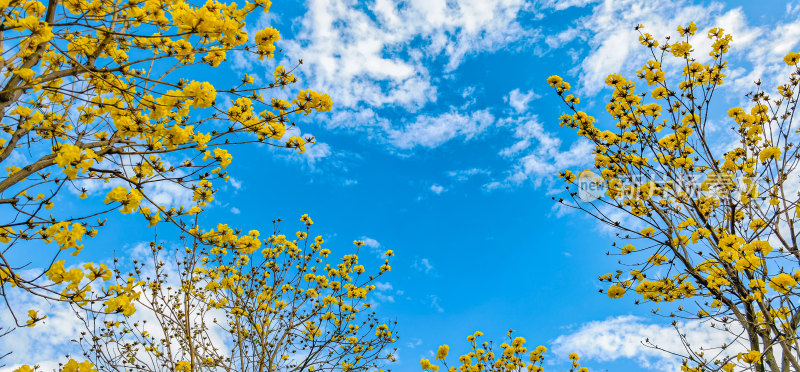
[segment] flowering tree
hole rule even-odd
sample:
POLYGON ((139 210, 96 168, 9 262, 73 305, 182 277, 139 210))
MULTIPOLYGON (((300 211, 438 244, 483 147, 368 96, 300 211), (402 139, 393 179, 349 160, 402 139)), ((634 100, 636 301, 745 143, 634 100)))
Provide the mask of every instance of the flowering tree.
MULTIPOLYGON (((372 283, 391 269, 389 259, 394 253, 387 250, 385 260, 376 274, 368 275, 357 254, 364 242, 354 241, 356 249, 337 260, 329 260, 331 250, 323 247, 324 241, 320 235, 312 240, 308 235, 313 221, 305 214, 301 219, 307 228, 295 233, 296 239, 289 239, 276 229, 268 239, 260 239, 258 230, 242 234, 222 224, 202 234, 182 239, 183 244, 172 253, 161 244, 150 243, 150 259, 135 261, 135 267, 124 276, 116 267, 116 284, 108 288, 135 293, 131 302, 110 298, 103 304, 90 303, 83 307, 74 306, 86 330, 78 341, 87 360, 81 363, 71 358, 70 363, 84 371, 323 371, 331 370, 362 371, 379 369, 384 361, 393 361, 395 352, 385 349, 397 340, 393 325, 380 322, 367 297, 376 288, 372 283), (122 314, 107 309, 122 308, 122 314)), ((51 269, 47 275, 56 275, 63 269, 51 269)), ((25 365, 15 371, 31 371, 31 366, 25 365)), ((61 370, 69 371, 68 364, 61 370)))
MULTIPOLYGON (((263 96, 266 89, 284 87, 297 81, 290 70, 277 66, 272 83, 255 87, 253 76, 244 75, 240 82, 220 87, 205 81, 188 80, 190 70, 218 68, 232 52, 272 59, 280 33, 271 27, 247 33, 245 19, 257 10, 268 11, 270 0, 257 0, 240 6, 211 0, 201 4, 169 0, 95 1, 73 0, 41 2, 34 0, 0 0, 2 54, 0 70, 3 74, 0 91, 0 161, 6 171, 0 178, 0 295, 15 287, 49 299, 84 305, 99 298, 89 297, 89 282, 112 279, 108 266, 89 264, 84 268, 64 270, 57 260, 63 251, 77 256, 86 238, 95 236, 105 221, 97 218, 114 211, 138 214, 151 226, 166 220, 185 230, 179 219, 199 213, 215 196, 214 180, 229 180, 225 170, 233 160, 225 147, 254 142, 304 151, 304 145, 314 139, 288 135, 293 115, 332 109, 329 96, 302 89, 291 102, 263 96), (56 283, 40 281, 41 274, 20 275, 27 262, 19 248, 40 249, 55 242, 48 277, 56 283), (165 183, 193 192, 190 205, 158 203, 152 196, 154 185, 165 183), (96 200, 78 201, 104 188, 104 204, 96 200)), ((102 297, 117 296, 123 304, 131 302, 125 291, 106 290, 102 297)), ((18 318, 17 324, 34 324, 42 317, 32 310, 27 321, 18 318)))
POLYGON ((394 327, 380 322, 368 301, 369 293, 376 288, 371 283, 390 270, 389 261, 392 251, 386 251, 387 258, 376 275, 367 275, 364 266, 359 263, 358 250, 364 243, 355 241, 356 249, 337 260, 330 260, 331 250, 323 247, 324 241, 320 235, 313 239, 308 236, 312 220, 304 214, 305 231, 295 233, 296 239, 288 238, 276 229, 268 239, 260 239, 257 230, 242 235, 225 225, 220 225, 182 245, 175 254, 175 262, 164 261, 168 249, 157 243, 151 243, 152 262, 141 262, 118 286, 139 282, 145 286, 137 300, 142 316, 130 317, 113 314, 103 315, 99 309, 88 309, 81 316, 88 329, 80 341, 86 358, 100 371, 202 371, 207 370, 244 371, 324 371, 330 370, 361 371, 378 369, 382 361, 393 359, 393 353, 384 349, 396 340, 394 327))
MULTIPOLYGON (((800 278, 800 248, 798 244, 800 216, 799 129, 794 119, 800 82, 800 53, 788 53, 783 60, 791 71, 787 82, 777 87, 778 97, 772 100, 756 81, 756 90, 746 95, 752 102, 751 108, 734 107, 727 111, 732 122, 730 143, 717 143, 710 137, 711 98, 725 77, 727 62, 723 59, 733 37, 720 28, 709 29, 707 36, 712 42, 710 64, 703 65, 694 58, 693 39, 698 27, 692 23, 678 29, 681 40, 661 44, 637 25, 641 44, 648 48, 651 58, 636 74, 651 90, 636 92, 636 82, 611 73, 605 82, 615 90, 606 108, 617 128, 604 130, 597 127, 595 118, 577 108, 581 100, 570 93, 571 85, 556 75, 546 79, 573 114, 560 117, 561 125, 576 130, 578 135, 594 143, 594 170, 561 172, 569 197, 556 200, 564 206, 579 210, 619 231, 617 237, 626 243, 612 245, 625 269, 600 276, 600 280, 611 284, 605 293, 612 299, 623 298, 630 290, 637 294, 636 304, 649 303, 657 304, 672 303, 668 318, 701 321, 730 335, 730 343, 719 345, 690 345, 683 334, 682 372, 750 370, 780 372, 800 370, 798 282, 800 278), (678 66, 682 74, 676 86, 668 82, 669 71, 661 66, 678 66), (714 151, 724 145, 725 151, 714 151)), ((502 357, 493 354, 491 341, 477 345, 476 334, 468 337, 472 351, 459 357, 459 367, 444 362, 450 347, 442 344, 435 356, 448 371, 542 371, 544 345, 528 352, 521 337, 507 336, 510 343, 501 343, 502 357)), ((422 358, 422 370, 439 371, 439 365, 422 358)), ((569 355, 573 370, 585 371, 575 353, 569 355)), ((661 348, 645 339, 645 346, 661 348)), ((662 315, 660 307, 652 313, 662 315)))
POLYGON ((800 320, 797 283, 800 278, 800 250, 798 243, 800 161, 798 127, 795 119, 800 84, 799 53, 789 53, 784 59, 791 72, 787 82, 777 87, 777 97, 773 98, 756 82, 756 90, 747 95, 751 102, 750 108, 734 107, 727 112, 731 122, 730 142, 720 144, 721 135, 712 136, 711 99, 724 80, 727 63, 723 58, 733 38, 718 27, 709 30, 707 36, 712 42, 709 65, 697 62, 692 44, 697 28, 693 23, 678 29, 680 40, 661 44, 639 26, 641 44, 648 48, 651 59, 636 73, 649 90, 636 90, 636 82, 615 73, 605 80, 614 91, 606 108, 617 128, 602 130, 591 115, 576 109, 579 99, 568 93, 571 86, 556 75, 547 80, 573 113, 561 117, 561 125, 577 130, 578 135, 594 143, 594 171, 573 172, 568 170, 559 175, 566 181, 570 198, 558 202, 582 211, 619 231, 618 238, 625 242, 612 245, 625 269, 602 275, 599 280, 611 283, 606 293, 610 298, 622 298, 632 290, 639 298, 636 303, 673 303, 667 316, 680 319, 699 319, 730 333, 731 343, 703 349, 685 343, 683 371, 738 370, 800 371, 800 356, 797 333, 800 320), (668 66, 678 66, 683 75, 671 84, 668 66))

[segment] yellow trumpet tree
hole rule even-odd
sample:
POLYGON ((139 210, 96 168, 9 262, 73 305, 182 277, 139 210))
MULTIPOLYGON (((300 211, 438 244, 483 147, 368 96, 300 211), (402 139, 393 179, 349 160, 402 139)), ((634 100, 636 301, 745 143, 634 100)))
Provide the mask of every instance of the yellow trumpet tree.
MULTIPOLYGON (((288 237, 279 232, 277 220, 272 235, 263 240, 255 229, 244 234, 222 224, 196 236, 184 236, 179 247, 173 249, 153 241, 145 259, 134 262, 134 268, 124 276, 117 267, 114 288, 127 288, 136 293, 132 301, 123 303, 116 298, 107 299, 105 304, 91 303, 75 309, 86 329, 78 341, 86 359, 82 364, 71 358, 69 362, 91 371, 372 371, 382 368, 384 362, 393 360, 397 350, 386 349, 396 341, 395 324, 381 322, 373 308, 370 293, 376 289, 374 282, 390 270, 389 259, 394 252, 387 251, 382 265, 371 276, 360 262, 358 254, 363 242, 354 240, 355 247, 347 254, 333 256, 320 235, 312 239, 309 235, 313 221, 304 214, 305 229, 288 237), (122 314, 107 310, 118 306, 123 309, 122 314), (136 313, 127 313, 135 304, 136 313)), ((24 372, 32 369, 27 365, 16 370, 24 372)))
MULTIPOLYGON (((57 257, 63 253, 79 254, 85 240, 96 235, 107 213, 137 214, 151 227, 164 220, 186 230, 178 220, 199 213, 213 198, 219 184, 229 178, 225 170, 233 160, 227 147, 248 143, 260 143, 302 151, 313 138, 301 138, 292 121, 296 115, 331 110, 330 97, 310 90, 299 90, 291 101, 265 96, 267 90, 296 83, 292 70, 279 65, 266 83, 255 86, 255 76, 243 75, 239 81, 216 83, 201 80, 199 72, 219 68, 232 53, 273 58, 280 33, 271 27, 248 33, 246 19, 270 8, 270 0, 236 3, 159 0, 0 0, 0 41, 2 45, 0 60, 0 161, 4 170, 0 172, 0 294, 6 296, 9 290, 22 289, 45 298, 85 305, 90 300, 87 281, 111 279, 109 268, 92 264, 82 269, 64 270, 57 257), (20 248, 44 250, 47 244, 53 245, 51 267, 45 267, 54 283, 38 280, 43 273, 19 274, 29 260, 20 248), (170 205, 153 199, 152 190, 156 183, 169 183, 192 192, 190 205, 170 205), (81 202, 99 188, 106 194, 81 202)), ((119 293, 109 289, 101 297, 114 296, 119 293)), ((27 324, 40 320, 34 312, 27 324)))
MULTIPOLYGON (((594 144, 594 170, 560 172, 570 197, 556 200, 565 207, 575 208, 618 231, 613 254, 621 256, 621 269, 599 276, 600 280, 610 284, 605 293, 614 300, 636 292, 635 304, 649 303, 670 308, 666 313, 656 306, 652 313, 672 319, 686 350, 665 350, 645 339, 644 345, 682 356, 682 372, 742 370, 784 372, 800 370, 800 343, 797 336, 800 325, 800 248, 797 241, 800 236, 800 130, 795 117, 800 91, 800 53, 792 52, 783 58, 790 71, 787 81, 777 87, 774 99, 757 82, 755 91, 746 95, 751 102, 749 108, 735 107, 727 111, 730 122, 730 143, 720 143, 726 136, 710 135, 720 121, 710 122, 712 97, 726 76, 726 55, 733 37, 720 28, 711 28, 706 35, 711 40, 710 63, 702 64, 694 58, 695 24, 678 27, 679 41, 659 43, 639 25, 640 41, 651 57, 636 74, 648 89, 636 91, 637 82, 613 73, 604 82, 614 90, 606 109, 613 119, 614 129, 599 128, 595 117, 577 109, 581 99, 569 93, 572 86, 557 75, 546 80, 573 113, 560 116, 561 124, 594 144), (680 321, 698 320, 729 335, 730 342, 722 345, 691 345, 680 332, 680 321), (680 76, 674 84, 669 69, 661 66, 678 66, 680 76)), ((421 369, 434 372, 443 369, 454 371, 543 371, 544 345, 530 351, 524 347, 525 339, 508 334, 501 355, 494 355, 491 342, 477 343, 479 332, 468 337, 472 350, 458 357, 458 363, 446 364, 449 345, 439 346, 435 361, 421 359, 421 369)), ((571 371, 587 371, 573 352, 571 371)))
POLYGON ((712 28, 705 35, 712 43, 707 65, 697 61, 694 48, 697 26, 678 27, 680 38, 660 43, 638 25, 640 43, 647 48, 650 58, 637 73, 638 82, 613 73, 604 82, 614 90, 606 109, 616 125, 604 130, 591 115, 577 109, 580 100, 569 93, 570 85, 557 75, 547 80, 573 113, 561 116, 561 125, 576 130, 578 135, 594 143, 594 170, 577 173, 568 170, 559 174, 567 184, 569 198, 557 200, 565 206, 576 208, 618 231, 612 254, 621 256, 621 269, 600 276, 600 280, 608 283, 607 296, 618 299, 635 292, 636 303, 650 303, 669 308, 666 313, 655 307, 652 312, 677 320, 700 320, 729 334, 731 343, 720 345, 686 345, 682 353, 684 371, 725 370, 800 371, 798 331, 800 324, 800 287, 799 207, 800 163, 798 123, 795 119, 800 84, 799 53, 793 52, 784 57, 790 76, 770 95, 758 81, 754 91, 746 95, 750 105, 728 109, 728 120, 710 119, 721 110, 711 105, 712 97, 726 78, 726 55, 733 37, 720 28, 712 28), (600 193, 583 188, 591 183, 602 187, 600 193), (674 75, 668 66, 678 66, 674 75))

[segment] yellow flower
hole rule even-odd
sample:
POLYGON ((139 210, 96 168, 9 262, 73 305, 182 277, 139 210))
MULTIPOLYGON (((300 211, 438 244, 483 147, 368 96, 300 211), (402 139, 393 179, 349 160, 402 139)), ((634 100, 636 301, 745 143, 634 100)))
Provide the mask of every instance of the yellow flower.
POLYGON ((438 348, 436 356, 437 361, 438 360, 444 360, 447 356, 449 352, 449 346, 447 345, 442 345, 438 348))
POLYGON ((607 292, 608 297, 615 299, 622 298, 626 292, 623 288, 617 285, 614 285, 609 288, 607 292))
POLYGON ((174 371, 181 372, 191 372, 191 367, 190 362, 186 361, 180 361, 175 364, 174 371))
POLYGON ((44 319, 48 316, 39 317, 38 312, 37 310, 29 310, 28 313, 29 318, 27 321, 27 325, 28 327, 32 327, 38 322, 44 319))
POLYGON ((556 87, 556 85, 560 84, 563 80, 562 78, 556 75, 554 75, 547 78, 547 80, 548 84, 552 87, 556 87))
POLYGON ((656 87, 651 93, 651 96, 656 99, 663 99, 669 96, 669 91, 664 87, 658 86, 660 87, 656 87))
POLYGON ((677 29, 681 36, 687 36, 685 35, 693 36, 697 30, 698 29, 694 22, 690 22, 690 24, 685 28, 679 25, 677 29))
POLYGON ((0 243, 9 243, 12 239, 12 235, 16 232, 10 227, 0 227, 0 243))
POLYGON ((797 285, 797 281, 790 275, 785 273, 782 273, 770 279, 769 286, 775 290, 783 294, 788 293, 791 288, 797 285))
POLYGON ((54 162, 56 164, 60 167, 64 168, 75 162, 80 161, 81 157, 82 149, 77 146, 69 144, 62 144, 59 148, 55 157, 54 162))
POLYGON ((761 161, 761 162, 765 162, 770 159, 778 159, 781 153, 780 149, 776 148, 778 147, 771 146, 771 147, 764 148, 760 153, 759 157, 761 161))
POLYGON ((784 57, 784 61, 789 65, 792 66, 797 65, 798 61, 800 61, 800 53, 794 52, 790 52, 784 57))
POLYGON ((438 371, 439 367, 435 365, 432 365, 428 359, 422 358, 420 361, 421 366, 423 370, 438 371))
POLYGON ((573 183, 577 178, 577 177, 573 172, 569 170, 564 170, 566 171, 559 173, 559 177, 564 179, 566 181, 564 182, 573 183))
POLYGON ((259 59, 263 59, 264 55, 268 58, 273 58, 275 49, 274 42, 280 40, 280 35, 279 31, 271 27, 269 27, 262 30, 257 31, 255 37, 255 42, 258 48, 259 59))
POLYGON ((693 50, 692 45, 687 42, 684 41, 673 44, 669 49, 672 54, 676 57, 688 57, 693 50))
POLYGON ((98 371, 94 368, 94 364, 88 361, 86 361, 79 363, 77 361, 70 359, 64 366, 61 372, 96 372, 98 371))
POLYGON ((753 364, 760 360, 761 356, 760 352, 755 350, 751 350, 746 353, 739 353, 737 356, 737 360, 740 360, 745 362, 746 363, 753 364))
POLYGON ((298 152, 301 153, 305 152, 305 147, 306 141, 302 138, 298 136, 291 136, 287 141, 285 146, 288 148, 294 148, 298 149, 298 152))
POLYGON ((124 186, 117 186, 108 193, 104 202, 107 204, 113 202, 120 202, 123 206, 122 213, 131 213, 137 209, 143 197, 139 191, 134 189, 129 192, 124 186))
POLYGON ((213 85, 207 82, 201 82, 193 81, 185 87, 182 93, 183 97, 190 99, 192 103, 192 107, 199 108, 204 108, 211 107, 215 100, 217 93, 213 85))
POLYGON ((654 254, 649 257, 648 262, 656 266, 658 266, 670 260, 665 256, 660 254, 654 254))

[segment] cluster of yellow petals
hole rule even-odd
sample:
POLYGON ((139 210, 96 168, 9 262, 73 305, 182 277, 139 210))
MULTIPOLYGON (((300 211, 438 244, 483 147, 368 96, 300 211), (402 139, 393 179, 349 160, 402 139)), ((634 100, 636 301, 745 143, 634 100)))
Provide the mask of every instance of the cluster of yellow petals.
MULTIPOLYGON (((478 372, 486 370, 501 371, 522 371, 539 372, 544 371, 544 355, 547 351, 546 347, 541 345, 529 351, 525 345, 526 339, 522 337, 513 337, 513 331, 509 331, 506 337, 510 343, 503 343, 499 345, 502 350, 497 356, 492 348, 492 343, 486 342, 478 343, 478 337, 483 336, 482 332, 478 331, 466 338, 471 347, 471 351, 458 357, 459 365, 448 366, 446 359, 449 353, 450 345, 442 345, 437 349, 435 361, 424 358, 420 360, 422 370, 434 372, 445 370, 449 372, 478 372), (440 369, 436 361, 440 361, 444 368, 440 369)), ((582 367, 579 361, 579 356, 575 353, 570 353, 568 357, 571 362, 572 371, 581 372, 588 372, 588 368, 582 367)))
MULTIPOLYGON (((600 275, 600 281, 611 283, 605 292, 612 299, 624 298, 632 289, 646 303, 672 302, 697 297, 709 299, 678 302, 669 315, 739 322, 744 328, 766 333, 780 341, 773 348, 795 342, 782 333, 795 334, 798 329, 787 320, 798 314, 798 309, 784 306, 797 292, 800 273, 790 268, 797 263, 796 235, 790 226, 797 226, 800 210, 792 184, 797 162, 796 128, 792 126, 800 77, 800 53, 790 51, 783 60, 792 70, 789 82, 778 86, 779 99, 771 99, 760 87, 748 96, 753 102, 750 108, 734 107, 726 112, 737 140, 718 156, 710 132, 709 103, 712 94, 726 77, 727 63, 722 56, 730 50, 733 37, 720 28, 711 28, 706 35, 711 42, 711 64, 701 63, 694 56, 693 37, 698 31, 697 25, 678 26, 679 40, 660 43, 649 33, 640 32, 639 40, 654 56, 636 73, 650 91, 637 91, 637 82, 612 73, 604 81, 612 91, 606 110, 617 128, 601 128, 593 116, 576 108, 578 101, 569 93, 570 87, 560 76, 550 76, 547 81, 571 112, 560 117, 560 125, 571 129, 594 145, 594 168, 582 171, 564 170, 557 175, 567 183, 572 203, 561 197, 559 203, 584 211, 621 231, 617 236, 633 244, 613 244, 615 254, 639 257, 628 269, 600 275), (583 187, 590 183, 603 189, 602 201, 583 200, 583 187), (664 59, 676 57, 682 68, 666 72, 664 59), (608 214, 606 207, 622 212, 623 217, 608 214), (681 76, 677 85, 668 82, 670 76, 681 76)), ((712 361, 723 371, 733 371, 735 367, 767 362, 774 355, 753 349, 730 360, 705 361, 686 358, 681 371, 704 371, 712 361)))

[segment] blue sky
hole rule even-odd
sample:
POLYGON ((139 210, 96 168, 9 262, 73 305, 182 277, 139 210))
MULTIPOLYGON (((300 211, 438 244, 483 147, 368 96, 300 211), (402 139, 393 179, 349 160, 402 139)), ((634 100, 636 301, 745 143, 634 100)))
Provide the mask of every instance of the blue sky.
MULTIPOLYGON (((650 306, 633 306, 633 299, 611 300, 601 292, 597 276, 615 269, 616 258, 604 255, 614 236, 584 216, 555 208, 552 198, 562 192, 554 176, 563 169, 586 169, 591 148, 556 123, 566 109, 544 80, 555 73, 571 82, 586 109, 606 125, 604 77, 614 71, 632 77, 645 58, 632 26, 641 23, 657 38, 676 34, 675 27, 693 21, 703 30, 719 25, 734 35, 727 86, 717 97, 721 123, 725 107, 739 104, 758 77, 771 85, 780 76, 782 55, 800 49, 800 2, 766 1, 729 1, 725 2, 628 0, 614 1, 433 0, 395 1, 310 0, 306 2, 275 1, 269 14, 253 21, 253 28, 270 25, 281 30, 283 54, 265 63, 237 55, 214 80, 238 79, 245 72, 267 80, 276 63, 289 65, 302 57, 299 85, 327 93, 335 100, 333 113, 311 115, 298 124, 304 133, 316 136, 318 143, 301 154, 255 146, 230 149, 235 161, 228 169, 234 180, 225 187, 207 213, 208 223, 224 222, 245 229, 270 229, 272 220, 281 217, 293 223, 306 212, 315 220, 315 233, 324 235, 335 253, 348 250, 353 239, 365 240, 369 251, 394 250, 396 257, 376 300, 382 316, 399 321, 399 360, 391 369, 397 371, 419 371, 419 358, 428 357, 441 344, 451 344, 453 354, 464 350, 466 336, 478 329, 497 341, 512 328, 534 345, 543 344, 553 349, 555 367, 566 366, 566 354, 576 350, 591 370, 630 371, 674 371, 674 360, 638 345, 645 336, 657 339, 664 345, 678 345, 668 320, 649 317, 650 306)), ((135 228, 139 223, 119 217, 85 248, 87 257, 108 258, 112 246, 119 254, 150 238, 148 230, 135 228), (124 233, 128 240, 121 244, 118 237, 124 233)), ((714 342, 714 336, 699 328, 690 328, 697 342, 714 342)), ((164 198, 184 198, 165 189, 164 198)), ((376 255, 366 255, 378 267, 376 255)))

